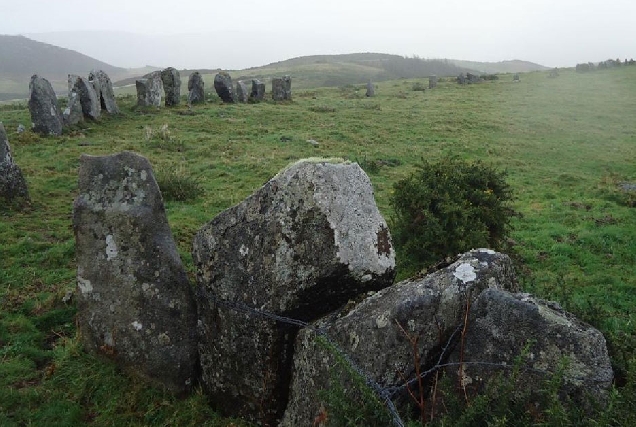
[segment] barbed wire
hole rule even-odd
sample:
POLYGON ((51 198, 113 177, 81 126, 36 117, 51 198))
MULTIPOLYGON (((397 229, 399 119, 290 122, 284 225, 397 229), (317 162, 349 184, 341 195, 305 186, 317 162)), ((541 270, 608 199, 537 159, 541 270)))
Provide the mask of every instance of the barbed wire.
MULTIPOLYGON (((358 365, 327 333, 326 329, 318 327, 311 323, 297 319, 275 314, 261 309, 257 309, 241 302, 223 299, 199 287, 197 293, 202 294, 213 303, 242 313, 259 317, 309 330, 324 339, 329 345, 331 350, 336 352, 338 356, 348 364, 350 369, 364 379, 365 385, 369 387, 386 407, 391 417, 393 424, 397 427, 406 427, 392 399, 397 394, 408 389, 422 379, 445 367, 471 365, 489 366, 494 368, 513 369, 518 366, 504 363, 467 361, 442 363, 448 355, 457 336, 466 325, 461 321, 446 341, 445 345, 441 350, 436 362, 433 366, 399 386, 383 386, 373 379, 371 375, 358 365)), ((546 371, 524 366, 518 367, 520 370, 544 374, 546 371)), ((578 377, 568 376, 570 380, 591 380, 586 377, 578 377)), ((605 382, 599 379, 592 382, 605 382)))

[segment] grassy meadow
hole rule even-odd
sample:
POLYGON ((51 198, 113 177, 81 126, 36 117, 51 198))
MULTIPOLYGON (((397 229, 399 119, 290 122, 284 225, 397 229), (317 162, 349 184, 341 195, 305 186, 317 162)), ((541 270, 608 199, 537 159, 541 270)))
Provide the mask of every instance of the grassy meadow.
MULTIPOLYGON (((148 157, 160 182, 171 178, 196 184, 198 196, 186 202, 166 200, 167 215, 180 252, 193 281, 193 267, 190 253, 192 237, 201 226, 223 210, 244 199, 290 162, 307 157, 340 157, 358 162, 372 179, 379 208, 390 224, 392 214, 389 199, 395 182, 409 175, 421 159, 438 159, 448 155, 485 162, 506 171, 515 195, 512 241, 516 270, 524 290, 554 300, 602 330, 607 338, 616 375, 617 394, 622 405, 635 404, 634 379, 636 372, 636 196, 619 190, 620 182, 636 183, 636 66, 581 74, 565 69, 558 78, 549 78, 547 71, 522 74, 520 83, 513 83, 511 74, 478 85, 460 86, 446 78, 435 90, 413 91, 415 83, 428 84, 428 80, 401 80, 378 83, 374 98, 365 98, 363 85, 293 91, 294 102, 224 105, 215 96, 204 106, 138 110, 133 94, 117 99, 123 114, 83 124, 59 137, 41 137, 30 132, 16 134, 19 122, 29 128, 30 116, 24 104, 0 105, 0 118, 7 131, 15 160, 27 178, 32 204, 22 211, 0 205, 0 426, 155 425, 240 426, 246 424, 217 416, 200 391, 182 399, 119 372, 110 362, 85 354, 78 344, 74 300, 62 301, 75 287, 74 241, 71 223, 72 204, 76 193, 80 154, 105 155, 129 149, 148 157)), ((630 423, 630 418, 620 418, 614 424, 630 423)))

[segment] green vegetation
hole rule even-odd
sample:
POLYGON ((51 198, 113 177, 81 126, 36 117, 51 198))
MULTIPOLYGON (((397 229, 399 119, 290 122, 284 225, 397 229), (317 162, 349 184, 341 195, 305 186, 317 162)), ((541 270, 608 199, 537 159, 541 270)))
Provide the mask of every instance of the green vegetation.
POLYGON ((446 258, 476 248, 485 247, 503 251, 509 230, 509 225, 514 212, 509 206, 512 195, 511 190, 505 179, 505 174, 479 162, 473 163, 451 158, 445 158, 438 162, 423 161, 415 173, 395 184, 391 202, 396 217, 390 226, 402 269, 401 276, 409 276, 442 262, 446 258))
POLYGON ((215 102, 200 106, 142 111, 134 108, 134 96, 118 99, 123 114, 80 126, 60 137, 40 137, 28 131, 17 135, 16 125, 31 123, 25 105, 0 107, 0 119, 6 128, 15 160, 27 177, 32 204, 21 212, 0 205, 0 425, 190 425, 219 426, 242 425, 213 414, 200 392, 182 399, 141 383, 118 370, 108 361, 85 354, 78 345, 74 300, 64 302, 63 297, 75 288, 74 240, 71 225, 72 202, 77 193, 77 171, 80 154, 103 155, 129 149, 148 157, 156 171, 177 170, 196 180, 200 187, 189 202, 167 200, 166 211, 182 258, 192 275, 191 240, 197 229, 220 212, 245 198, 290 162, 307 157, 337 157, 360 162, 369 173, 380 210, 387 219, 395 215, 390 205, 394 184, 412 174, 423 160, 434 162, 450 156, 469 161, 481 161, 507 173, 507 181, 515 196, 512 208, 522 214, 511 221, 518 276, 525 290, 556 301, 605 332, 617 377, 613 412, 597 420, 597 425, 634 425, 636 361, 636 292, 636 209, 618 184, 636 182, 636 121, 632 120, 636 105, 636 67, 622 67, 583 74, 561 69, 559 78, 549 79, 546 72, 528 73, 515 85, 510 77, 475 85, 459 86, 449 80, 426 92, 412 91, 413 84, 427 80, 412 79, 377 83, 376 98, 365 98, 363 85, 328 89, 294 90, 294 102, 224 105, 215 102), (147 137, 146 128, 160 131, 147 137))

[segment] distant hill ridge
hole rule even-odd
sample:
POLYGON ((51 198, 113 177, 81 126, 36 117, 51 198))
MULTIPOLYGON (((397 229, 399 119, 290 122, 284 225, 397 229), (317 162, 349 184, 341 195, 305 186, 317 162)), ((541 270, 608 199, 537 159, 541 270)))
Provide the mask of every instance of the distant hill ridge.
POLYGON ((57 78, 71 74, 86 75, 91 69, 101 69, 108 74, 125 74, 126 69, 113 66, 77 52, 56 46, 32 40, 23 36, 16 36, 0 35, 0 71, 0 75, 18 77, 35 74, 57 78))

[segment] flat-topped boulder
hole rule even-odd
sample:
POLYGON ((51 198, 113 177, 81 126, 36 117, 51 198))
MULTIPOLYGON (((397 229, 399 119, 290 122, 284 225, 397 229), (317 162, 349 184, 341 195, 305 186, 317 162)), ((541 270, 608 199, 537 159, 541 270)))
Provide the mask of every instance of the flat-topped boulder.
POLYGON ((306 321, 318 319, 359 294, 384 288, 392 283, 395 272, 395 255, 387 225, 377 209, 370 180, 357 164, 329 162, 317 159, 301 161, 286 168, 243 202, 219 214, 196 234, 193 245, 193 257, 197 270, 200 339, 199 348, 204 389, 226 414, 275 424, 285 408, 296 328, 269 320, 235 308, 248 307, 306 321))
POLYGON ((178 70, 172 67, 169 67, 161 71, 161 78, 165 95, 165 106, 167 107, 179 105, 181 101, 180 97, 181 83, 180 74, 178 70))
POLYGON ((290 76, 287 75, 282 77, 272 79, 272 99, 276 101, 290 100, 292 99, 291 80, 290 76))
POLYGON ((161 106, 163 91, 163 85, 161 72, 156 71, 145 75, 143 78, 136 80, 137 101, 137 105, 141 107, 148 107, 152 106, 157 107, 161 106))
POLYGON ((76 240, 78 321, 81 339, 87 351, 111 358, 127 370, 178 392, 188 390, 196 379, 197 372, 196 327, 196 308, 191 288, 181 261, 167 221, 162 197, 150 164, 144 157, 129 151, 107 156, 81 156, 79 171, 79 194, 74 202, 73 225, 76 240))
POLYGON ((253 79, 251 85, 250 100, 254 102, 259 102, 264 100, 265 90, 265 83, 264 83, 257 79, 253 79))

